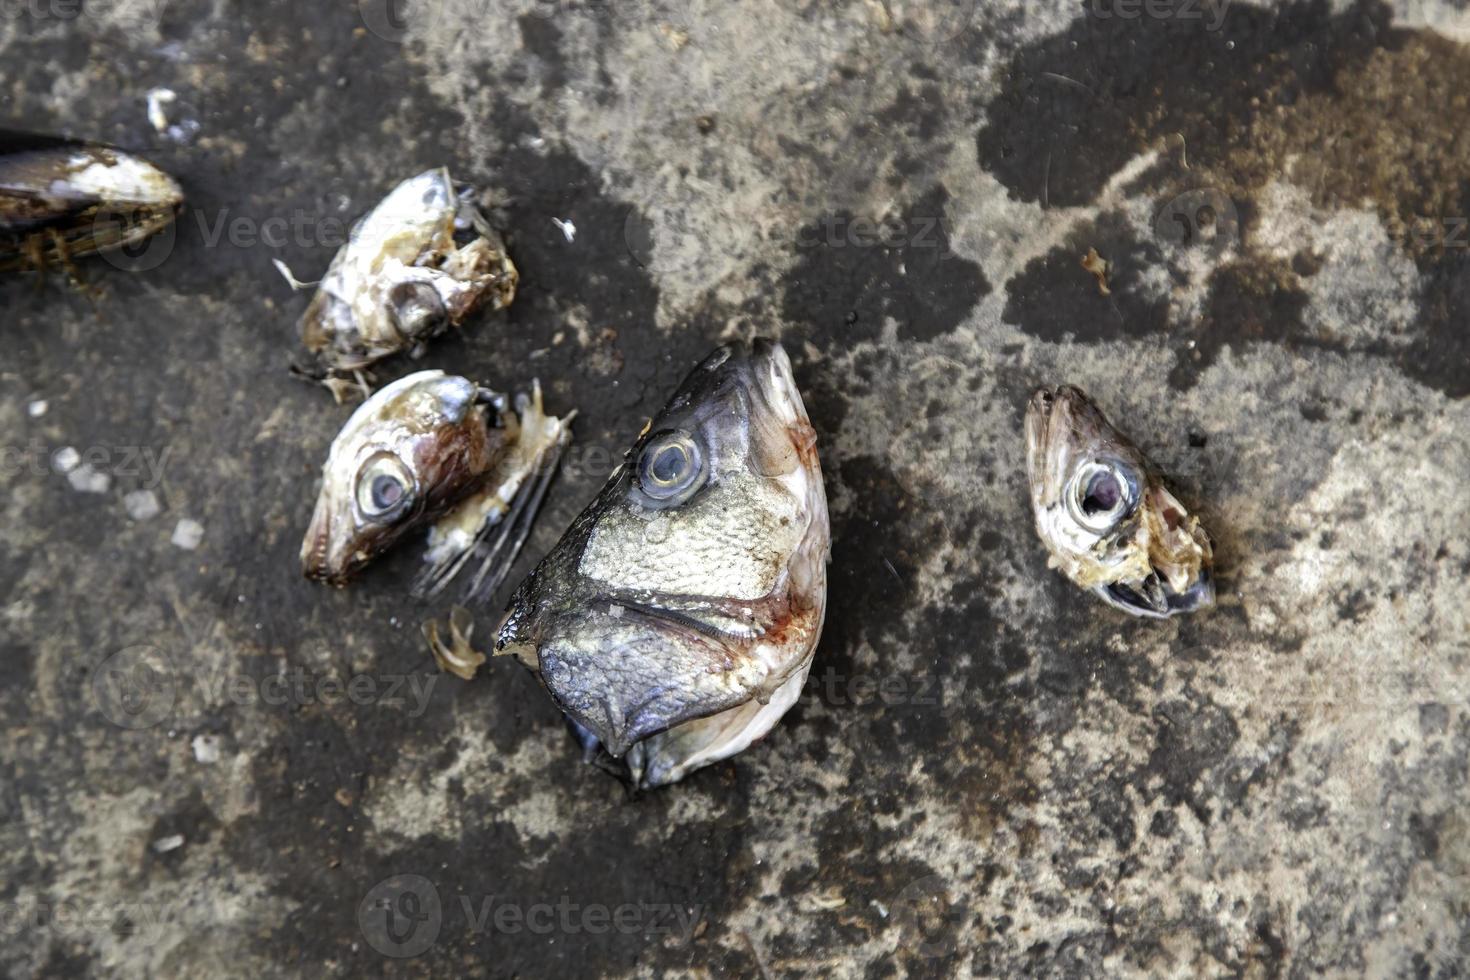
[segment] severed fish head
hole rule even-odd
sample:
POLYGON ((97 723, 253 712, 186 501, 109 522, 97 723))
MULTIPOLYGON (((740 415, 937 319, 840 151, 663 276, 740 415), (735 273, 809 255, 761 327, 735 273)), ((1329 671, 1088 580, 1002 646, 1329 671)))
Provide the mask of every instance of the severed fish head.
POLYGON ((1050 563, 1080 587, 1092 590, 1111 605, 1131 614, 1161 618, 1213 605, 1212 544, 1204 528, 1164 486, 1158 472, 1126 436, 1112 426, 1092 401, 1077 387, 1063 386, 1038 390, 1031 398, 1025 420, 1028 474, 1035 524, 1050 554, 1050 563))
POLYGON ((796 700, 808 672, 824 618, 830 534, 825 494, 813 431, 783 348, 759 339, 748 350, 722 346, 695 369, 645 430, 599 494, 516 593, 495 646, 534 669, 548 692, 576 728, 624 763, 635 786, 672 783, 695 769, 735 754, 766 733, 796 700))
POLYGON ((170 225, 183 203, 183 193, 173 178, 141 158, 106 145, 28 133, 0 130, 0 270, 43 270, 49 266, 65 266, 71 259, 137 244, 170 225))
POLYGON ((330 368, 343 371, 358 370, 394 353, 415 349, 451 327, 459 327, 470 315, 487 304, 496 309, 510 305, 519 278, 501 240, 474 204, 457 191, 446 169, 438 167, 402 182, 354 226, 348 241, 338 252, 299 324, 303 343, 330 368))
POLYGON ((300 553, 305 576, 339 586, 413 527, 423 527, 484 485, 504 447, 504 431, 492 425, 491 403, 496 397, 467 379, 435 370, 415 373, 384 387, 358 407, 335 439, 323 469, 323 484, 300 553))

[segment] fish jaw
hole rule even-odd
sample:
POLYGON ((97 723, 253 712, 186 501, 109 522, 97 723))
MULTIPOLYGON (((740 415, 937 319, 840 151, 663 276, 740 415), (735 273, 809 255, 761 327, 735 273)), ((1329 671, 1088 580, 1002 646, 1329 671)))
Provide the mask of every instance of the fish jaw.
POLYGON ((1049 553, 1049 563, 1081 588, 1090 590, 1112 606, 1133 615, 1161 618, 1208 607, 1215 599, 1210 538, 1198 520, 1166 489, 1157 470, 1125 435, 1115 428, 1081 389, 1067 385, 1035 391, 1025 417, 1028 481, 1036 529, 1049 553), (1085 492, 1080 481, 1088 474, 1106 470, 1133 506, 1108 525, 1089 524, 1078 516, 1077 500, 1085 492))
POLYGON ((825 613, 830 532, 816 439, 780 345, 757 342, 748 353, 723 348, 695 368, 594 501, 517 593, 496 647, 534 669, 559 707, 616 758, 625 758, 641 785, 656 785, 742 750, 772 726, 791 704, 777 693, 799 688, 818 642, 825 613), (646 509, 632 488, 634 464, 648 441, 670 426, 701 432, 712 457, 710 485, 675 509, 646 509))

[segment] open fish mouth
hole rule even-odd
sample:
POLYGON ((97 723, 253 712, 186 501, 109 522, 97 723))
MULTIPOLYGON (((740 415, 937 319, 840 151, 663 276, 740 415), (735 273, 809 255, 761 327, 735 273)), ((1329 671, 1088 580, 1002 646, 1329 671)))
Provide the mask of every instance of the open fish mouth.
POLYGON ((694 369, 646 429, 597 497, 516 594, 496 647, 529 665, 587 743, 620 760, 634 785, 653 786, 676 781, 696 768, 735 754, 766 733, 795 701, 810 665, 825 613, 830 529, 815 436, 784 350, 772 341, 756 341, 747 349, 723 346, 694 369))
POLYGON ((1202 525, 1166 487, 1157 469, 1078 387, 1066 385, 1038 390, 1029 402, 1025 423, 1029 489, 1037 531, 1049 553, 1049 562, 1076 584, 1091 591, 1112 606, 1134 615, 1163 618, 1208 607, 1215 599, 1212 544, 1202 525))
POLYGON ((0 130, 0 271, 33 270, 68 266, 72 259, 136 245, 170 225, 183 205, 183 192, 173 178, 141 158, 106 145, 37 134, 0 130))

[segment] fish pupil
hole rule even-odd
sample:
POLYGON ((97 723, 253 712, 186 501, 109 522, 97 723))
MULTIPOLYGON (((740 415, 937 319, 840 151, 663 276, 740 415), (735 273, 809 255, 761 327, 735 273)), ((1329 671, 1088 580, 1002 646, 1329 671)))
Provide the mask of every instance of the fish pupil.
POLYGON ((687 463, 687 457, 682 448, 675 446, 669 446, 658 452, 655 456, 649 470, 656 481, 665 484, 675 483, 681 476, 687 463))
POLYGON ((371 487, 371 495, 375 507, 380 510, 385 510, 395 505, 403 497, 403 488, 400 482, 393 477, 385 474, 380 474, 374 478, 371 487))
POLYGON ((1083 512, 1089 516, 1112 511, 1117 505, 1122 495, 1121 484, 1113 474, 1106 472, 1101 472, 1094 475, 1089 482, 1082 504, 1083 512))

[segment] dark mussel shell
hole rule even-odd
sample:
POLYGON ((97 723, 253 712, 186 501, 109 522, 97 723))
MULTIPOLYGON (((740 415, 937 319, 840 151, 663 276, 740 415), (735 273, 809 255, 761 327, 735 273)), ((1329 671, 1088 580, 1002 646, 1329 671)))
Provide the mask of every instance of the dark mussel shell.
POLYGON ((183 193, 175 180, 144 159, 102 144, 18 131, 0 130, 0 271, 35 270, 66 266, 73 258, 125 247, 142 241, 170 225, 183 203, 183 193))

